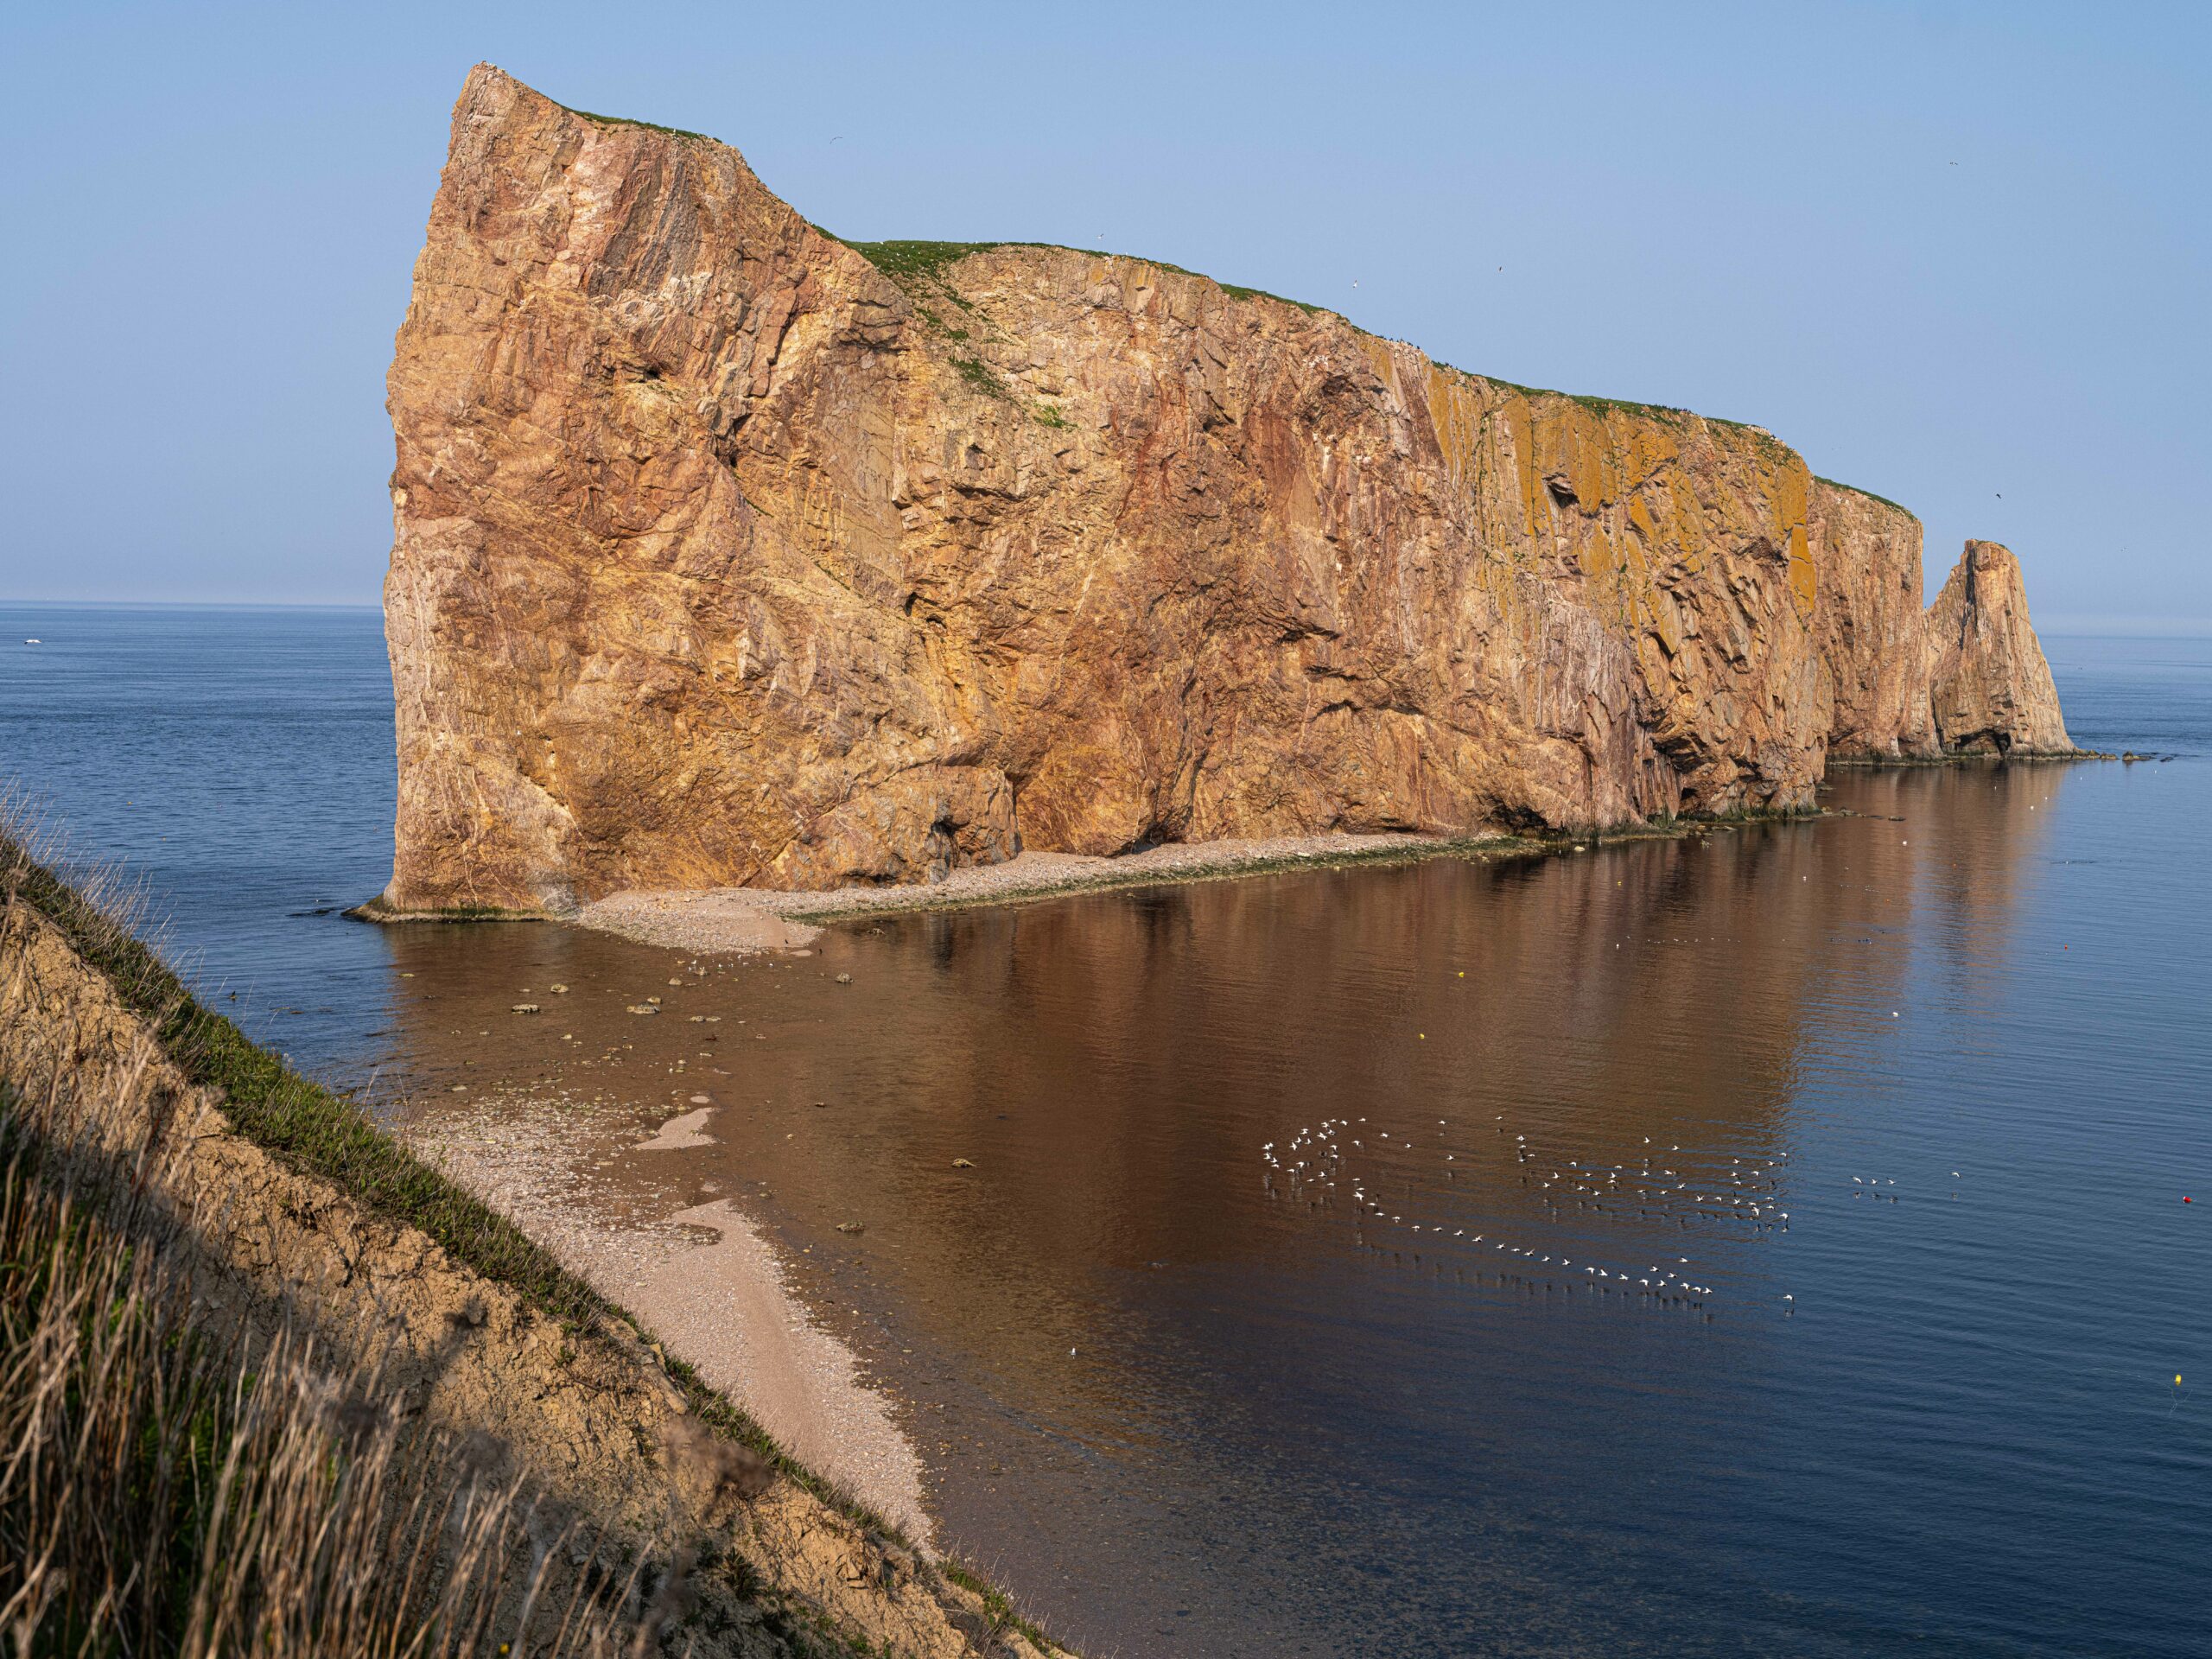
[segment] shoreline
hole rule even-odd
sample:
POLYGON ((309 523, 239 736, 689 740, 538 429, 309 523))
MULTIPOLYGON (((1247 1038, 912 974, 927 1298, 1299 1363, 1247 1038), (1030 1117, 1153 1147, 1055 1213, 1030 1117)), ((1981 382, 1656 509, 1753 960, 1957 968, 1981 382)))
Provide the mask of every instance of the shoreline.
POLYGON ((480 1100, 465 1119, 403 1132, 416 1153, 505 1217, 600 1294, 637 1317, 671 1356, 690 1364, 709 1385, 734 1401, 797 1459, 842 1487, 933 1557, 937 1552, 918 1452, 895 1419, 891 1396, 863 1378, 859 1357, 794 1293, 785 1268, 758 1222, 724 1197, 681 1205, 667 1213, 612 1217, 592 1201, 589 1154, 673 1151, 712 1141, 703 1129, 710 1108, 672 1116, 643 1137, 576 1135, 574 1118, 561 1125, 540 1110, 495 1122, 499 1105, 535 1101, 526 1090, 480 1100))
POLYGON ((1980 765, 2053 764, 2153 759, 2158 757, 2075 748, 2063 751, 2023 751, 1999 753, 1995 751, 1962 750, 1927 756, 1840 754, 1827 757, 1826 768, 1865 771, 1916 769, 1980 765))
MULTIPOLYGON (((208 1271, 188 1283, 196 1306, 267 1311, 274 1329, 301 1329, 388 1401, 377 1419, 419 1418, 434 1434, 454 1436, 574 1518, 574 1563, 601 1547, 697 1598, 702 1654, 815 1651, 822 1637, 860 1652, 925 1656, 1065 1652, 1013 1610, 1003 1592, 931 1548, 926 1510, 902 1503, 897 1459, 913 1455, 899 1431, 889 1474, 861 1465, 835 1398, 818 1435, 835 1474, 803 1463, 722 1387, 740 1382, 709 1338, 722 1333, 698 1263, 717 1255, 740 1257, 764 1342, 844 1364, 834 1376, 888 1426, 890 1396, 863 1383, 845 1346, 803 1312, 757 1224, 721 1203, 657 1205, 601 1268, 609 1286, 628 1274, 652 1296, 657 1318, 613 1300, 454 1174, 418 1154, 424 1142, 372 1122, 357 1100, 316 1084, 198 1002, 127 920, 41 866, 5 820, 0 826, 0 1080, 44 1109, 92 1107, 85 1147, 176 1209, 208 1271), (149 1134, 169 1163, 141 1162, 130 1150, 149 1134)), ((567 1126, 547 1117, 548 1155, 530 1169, 509 1133, 482 1137, 492 1173, 536 1185, 558 1220, 569 1212, 551 1181, 563 1172, 590 1180, 567 1126)), ((609 1124, 623 1149, 676 1150, 696 1142, 697 1114, 609 1124)))
MULTIPOLYGON (((1242 878, 1294 870, 1417 862, 1440 856, 1485 857, 1566 849, 1567 840, 1497 835, 1449 837, 1402 834, 1295 836, 1166 843, 1139 853, 1106 856, 1027 850, 1001 864, 963 867, 930 886, 854 887, 805 891, 732 887, 697 890, 625 890, 596 900, 567 919, 579 925, 671 949, 739 953, 806 948, 826 925, 877 914, 927 912, 1031 902, 1089 893, 1242 878)), ((1639 836, 1589 834, 1570 843, 1577 848, 1639 836)))
MULTIPOLYGON (((1243 878, 1298 870, 1414 863, 1430 859, 1556 855, 1624 842, 1675 839, 1755 825, 1821 820, 1838 814, 1815 805, 1802 809, 1757 809, 1722 815, 1630 823, 1600 830, 1436 836, 1407 832, 1335 834, 1166 843, 1135 853, 1102 856, 1027 849, 999 864, 964 867, 928 885, 852 885, 816 891, 760 888, 624 889, 564 913, 474 905, 438 908, 398 908, 379 894, 342 912, 347 918, 375 924, 558 921, 665 948, 735 955, 807 949, 826 925, 883 913, 932 912, 1032 902, 1075 894, 1243 878)), ((2077 750, 2003 754, 1968 751, 1928 757, 1831 756, 1828 767, 1855 772, 2019 763, 2050 765, 2098 761, 2158 761, 2171 755, 2077 750)))
POLYGON ((1821 821, 1840 814, 1817 807, 1638 823, 1577 834, 1428 836, 1408 833, 1328 835, 1166 843, 1140 853, 1107 856, 1028 851, 997 865, 966 867, 928 886, 849 886, 823 891, 730 887, 689 890, 626 890, 607 896, 559 920, 664 948, 721 954, 748 954, 768 950, 805 950, 825 925, 878 915, 943 912, 1149 887, 1186 885, 1300 871, 1412 864, 1445 857, 1476 860, 1563 855, 1624 842, 1675 839, 1770 824, 1821 821))

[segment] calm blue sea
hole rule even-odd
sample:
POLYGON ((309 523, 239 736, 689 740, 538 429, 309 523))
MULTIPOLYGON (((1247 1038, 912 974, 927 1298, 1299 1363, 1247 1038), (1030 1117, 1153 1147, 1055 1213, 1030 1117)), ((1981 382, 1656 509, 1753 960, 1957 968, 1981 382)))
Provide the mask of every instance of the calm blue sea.
MULTIPOLYGON (((884 1333, 870 1363, 910 1402, 943 1532, 1097 1654, 2201 1655, 2212 1644, 2212 640, 2051 639, 2045 642, 2076 741, 2173 755, 2165 762, 1843 773, 1828 798, 1856 817, 1508 865, 1440 863, 1081 898, 832 932, 810 976, 749 966, 687 991, 764 1039, 682 1084, 715 1089, 716 1145, 637 1174, 669 1193, 709 1177, 747 1202, 884 1333)), ((394 794, 389 683, 374 613, 0 607, 0 767, 76 858, 135 872, 195 982, 307 1069, 389 1100, 447 1074, 566 1077, 560 1056, 521 1057, 505 1006, 555 974, 611 1006, 663 977, 655 952, 553 928, 370 929, 335 915, 384 883, 394 794)), ((669 1104, 638 1068, 640 1122, 669 1104)))

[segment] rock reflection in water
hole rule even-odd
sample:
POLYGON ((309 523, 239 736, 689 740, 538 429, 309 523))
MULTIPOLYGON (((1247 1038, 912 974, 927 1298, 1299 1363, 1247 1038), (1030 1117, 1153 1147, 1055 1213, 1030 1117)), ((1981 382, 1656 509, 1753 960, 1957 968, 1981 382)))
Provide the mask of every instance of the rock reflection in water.
POLYGON ((581 1205, 645 1218, 728 1194, 780 1232, 819 1301, 904 1400, 946 1535, 992 1563, 1080 1641, 1133 1652, 1420 1651, 1647 1633, 1655 1652, 1694 1618, 1678 1575, 1690 1568, 1789 1627, 1793 1603, 1740 1564, 1713 1516, 1788 1502, 1770 1466, 1787 1465, 1797 1396, 1759 1386, 1788 1371, 1794 1249, 1778 1217, 1800 1206, 1807 1073, 1847 1058, 1859 1101, 1882 1114, 1932 970, 1967 999, 2001 956, 2018 872, 2068 775, 2023 770, 1854 776, 1835 793, 1864 817, 1615 846, 1575 858, 1314 873, 846 925, 804 957, 718 964, 556 928, 405 929, 395 933, 420 1132, 486 1091, 513 1113, 559 1120, 581 1205), (1327 1119, 1344 1119, 1336 1186, 1271 1179, 1266 1154, 1327 1119), (639 1154, 635 1142, 705 1095, 707 1146, 639 1154), (1660 1264, 1695 1297, 1634 1287, 1660 1264), (1756 1168, 1763 1211, 1731 1206, 1756 1168), (1359 1218, 1351 1177, 1386 1212, 1359 1218))

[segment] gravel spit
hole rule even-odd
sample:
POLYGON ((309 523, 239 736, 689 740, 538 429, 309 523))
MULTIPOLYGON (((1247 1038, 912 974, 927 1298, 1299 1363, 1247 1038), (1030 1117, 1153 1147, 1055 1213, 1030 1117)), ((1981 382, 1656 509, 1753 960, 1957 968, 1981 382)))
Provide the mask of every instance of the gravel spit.
POLYGON ((627 891, 609 895, 586 907, 575 918, 580 924, 668 948, 729 955, 804 947, 819 934, 816 923, 879 912, 931 910, 1019 901, 1089 890, 1214 879, 1275 869, 1287 863, 1411 860, 1467 849, 1478 842, 1407 834, 1348 834, 1172 843, 1113 857, 1029 851, 1001 864, 961 868, 934 884, 891 887, 854 886, 823 891, 792 892, 739 887, 691 891, 627 891))

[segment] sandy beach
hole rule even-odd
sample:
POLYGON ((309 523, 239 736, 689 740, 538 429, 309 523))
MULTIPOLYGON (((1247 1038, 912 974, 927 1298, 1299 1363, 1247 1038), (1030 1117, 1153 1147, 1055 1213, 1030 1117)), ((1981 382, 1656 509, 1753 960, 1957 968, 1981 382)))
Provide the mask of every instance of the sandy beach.
POLYGON ((627 891, 611 894, 586 907, 574 918, 579 924, 668 948, 724 954, 805 948, 818 933, 818 924, 874 912, 935 910, 1030 900, 1079 892, 1236 877, 1297 867, 1398 861, 1522 845, 1513 836, 1444 837, 1406 834, 1337 835, 1168 843, 1145 851, 1109 857, 1027 850, 1006 862, 957 869, 937 884, 890 887, 850 886, 823 891, 779 891, 738 887, 695 891, 627 891))

